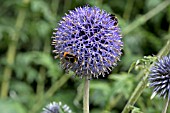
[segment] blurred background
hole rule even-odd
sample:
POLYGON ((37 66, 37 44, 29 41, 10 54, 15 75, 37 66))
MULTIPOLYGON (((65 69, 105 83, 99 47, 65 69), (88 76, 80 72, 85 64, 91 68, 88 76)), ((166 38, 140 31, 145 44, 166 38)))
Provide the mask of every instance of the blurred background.
MULTIPOLYGON (((123 54, 119 63, 118 61, 118 66, 114 68, 112 74, 104 78, 91 80, 90 87, 90 109, 91 113, 120 113, 123 109, 129 98, 143 75, 139 75, 140 70, 144 70, 143 68, 133 69, 128 75, 128 71, 132 63, 145 56, 152 55, 156 55, 163 47, 170 38, 170 8, 169 3, 164 0, 0 0, 0 107, 1 113, 40 113, 43 107, 53 101, 59 102, 60 101, 64 104, 68 104, 74 113, 82 113, 82 101, 83 79, 76 78, 72 77, 72 74, 66 75, 63 69, 61 69, 58 59, 54 60, 52 52, 51 42, 51 38, 53 30, 57 25, 62 16, 70 10, 75 9, 73 8, 87 5, 100 7, 108 12, 116 15, 119 21, 119 25, 122 31, 124 45, 123 54)), ((152 89, 146 88, 135 105, 136 109, 131 112, 136 113, 161 113, 164 100, 156 96, 153 100, 149 100, 152 93, 152 89)))

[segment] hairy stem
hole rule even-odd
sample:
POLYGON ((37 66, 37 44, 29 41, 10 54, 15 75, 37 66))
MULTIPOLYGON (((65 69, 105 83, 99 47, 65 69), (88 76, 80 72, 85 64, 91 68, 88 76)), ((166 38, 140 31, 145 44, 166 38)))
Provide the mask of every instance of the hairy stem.
MULTIPOLYGON (((129 113, 130 109, 130 106, 133 106, 136 102, 137 100, 140 96, 145 88, 147 84, 147 80, 148 76, 149 73, 146 73, 145 75, 139 83, 132 94, 128 102, 124 108, 122 112, 123 113, 129 113)), ((169 47, 170 49, 170 40, 168 40, 167 43, 163 48, 158 54, 157 56, 160 57, 164 55, 168 55, 166 54, 169 53, 170 51, 169 47)))
POLYGON ((83 109, 84 113, 89 113, 89 88, 90 80, 88 79, 88 75, 85 79, 84 87, 84 91, 83 104, 83 109))

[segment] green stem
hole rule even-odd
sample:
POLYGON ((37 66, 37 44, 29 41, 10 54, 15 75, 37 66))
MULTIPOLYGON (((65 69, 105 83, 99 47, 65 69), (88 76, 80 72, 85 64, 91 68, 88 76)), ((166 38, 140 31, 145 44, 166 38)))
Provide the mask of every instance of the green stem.
POLYGON ((53 84, 50 88, 46 93, 45 96, 46 94, 46 98, 48 98, 52 96, 60 87, 61 89, 61 85, 62 86, 67 82, 71 75, 67 75, 69 74, 65 75, 61 75, 63 76, 59 79, 61 80, 59 80, 53 84))
POLYGON ((64 6, 62 7, 64 7, 63 11, 66 12, 67 12, 70 7, 71 7, 71 2, 73 1, 69 0, 64 0, 64 6))
MULTIPOLYGON (((46 72, 46 70, 42 65, 39 70, 38 78, 37 83, 37 91, 36 92, 39 99, 40 97, 40 100, 43 96, 44 92, 44 83, 46 72)), ((49 51, 50 53, 50 42, 49 38, 46 38, 43 50, 43 53, 50 54, 49 51)))
POLYGON ((147 80, 148 74, 145 74, 145 75, 141 81, 139 83, 132 94, 132 96, 130 98, 128 102, 124 108, 122 113, 128 113, 130 110, 130 106, 134 105, 139 97, 141 95, 147 84, 147 80))
POLYGON ((39 99, 39 97, 36 101, 36 105, 35 103, 33 107, 29 112, 30 113, 37 113, 38 111, 42 106, 45 100, 49 98, 60 88, 66 83, 72 74, 73 73, 69 74, 63 75, 62 76, 59 80, 55 82, 45 94, 43 100, 39 99))
POLYGON ((117 104, 120 100, 121 98, 122 100, 123 94, 118 94, 120 95, 117 95, 114 99, 112 95, 111 99, 110 97, 108 103, 107 102, 106 107, 105 110, 101 113, 106 113, 107 111, 111 111, 111 109, 113 109, 117 104))
POLYGON ((36 93, 38 98, 41 98, 44 93, 44 83, 46 71, 44 67, 41 66, 39 70, 38 78, 37 83, 37 88, 36 93))
POLYGON ((77 88, 77 92, 73 102, 75 106, 80 107, 80 101, 81 101, 83 96, 83 92, 82 91, 84 87, 83 88, 84 84, 85 83, 81 83, 77 88))
POLYGON ((150 11, 144 15, 140 17, 137 19, 135 19, 137 20, 133 22, 125 28, 123 29, 123 33, 124 35, 127 34, 135 29, 139 26, 143 24, 157 14, 158 14, 162 11, 167 7, 169 6, 170 2, 170 0, 166 0, 160 4, 156 7, 154 8, 150 11))
POLYGON ((89 113, 89 88, 90 80, 88 79, 88 75, 85 79, 84 90, 83 104, 83 109, 84 113, 89 113))
POLYGON ((166 113, 168 108, 169 102, 169 96, 166 102, 163 110, 162 113, 166 113))
MULTIPOLYGON (((19 10, 19 13, 16 20, 15 28, 16 32, 14 33, 10 44, 9 45, 7 52, 7 57, 6 55, 7 60, 7 64, 4 69, 3 80, 2 79, 1 92, 1 98, 6 98, 8 93, 9 85, 10 80, 12 72, 12 65, 14 64, 14 60, 16 55, 16 50, 19 38, 19 33, 21 29, 23 26, 23 25, 25 18, 26 10, 22 8, 22 9, 19 10)), ((28 0, 23 0, 23 2, 26 6, 29 2, 28 0)))
POLYGON ((127 1, 124 12, 123 17, 126 21, 128 21, 130 17, 131 12, 133 8, 134 2, 134 0, 127 0, 127 1))
MULTIPOLYGON (((130 106, 133 106, 136 102, 137 100, 140 96, 145 88, 147 84, 147 78, 149 73, 148 74, 148 71, 139 83, 132 94, 128 102, 124 108, 122 112, 123 113, 128 113, 130 110, 130 106)), ((167 43, 160 52, 159 52, 157 56, 160 57, 164 55, 165 55, 170 52, 170 48, 169 50, 170 46, 170 40, 168 40, 167 43)), ((152 66, 151 64, 150 68, 152 66)))
POLYGON ((55 17, 57 17, 57 13, 56 13, 58 10, 60 0, 52 0, 51 5, 51 9, 54 16, 55 17))

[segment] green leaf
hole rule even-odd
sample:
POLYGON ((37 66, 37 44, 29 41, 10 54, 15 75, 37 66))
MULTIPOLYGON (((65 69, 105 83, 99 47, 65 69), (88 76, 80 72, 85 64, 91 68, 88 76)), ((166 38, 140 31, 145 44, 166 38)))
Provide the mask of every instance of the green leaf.
POLYGON ((136 66, 136 62, 133 62, 130 67, 128 71, 128 73, 130 73, 132 69, 136 66))
POLYGON ((0 107, 1 113, 27 113, 27 112, 24 106, 20 103, 16 102, 12 100, 0 100, 0 107))

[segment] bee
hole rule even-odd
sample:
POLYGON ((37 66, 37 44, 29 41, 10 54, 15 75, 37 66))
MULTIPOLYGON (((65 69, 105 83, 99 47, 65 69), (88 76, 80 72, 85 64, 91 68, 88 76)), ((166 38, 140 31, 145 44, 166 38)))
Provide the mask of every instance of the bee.
POLYGON ((113 14, 108 15, 110 16, 113 21, 115 21, 114 26, 117 26, 118 22, 118 21, 117 17, 113 14))
POLYGON ((64 56, 63 54, 64 59, 72 63, 73 63, 77 62, 77 57, 73 54, 69 52, 64 52, 64 56))

